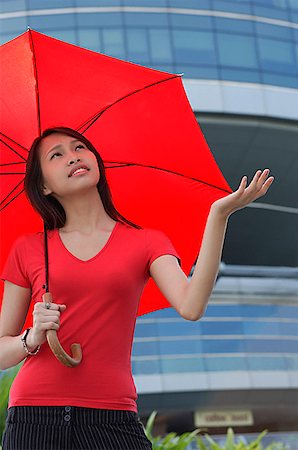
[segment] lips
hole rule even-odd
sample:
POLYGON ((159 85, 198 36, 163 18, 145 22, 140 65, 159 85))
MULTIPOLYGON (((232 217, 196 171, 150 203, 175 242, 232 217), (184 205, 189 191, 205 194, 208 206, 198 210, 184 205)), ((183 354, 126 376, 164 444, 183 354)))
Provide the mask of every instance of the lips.
POLYGON ((79 165, 81 166, 77 166, 73 168, 72 168, 68 176, 69 177, 71 177, 75 171, 79 170, 77 169, 82 169, 91 170, 85 165, 79 165))

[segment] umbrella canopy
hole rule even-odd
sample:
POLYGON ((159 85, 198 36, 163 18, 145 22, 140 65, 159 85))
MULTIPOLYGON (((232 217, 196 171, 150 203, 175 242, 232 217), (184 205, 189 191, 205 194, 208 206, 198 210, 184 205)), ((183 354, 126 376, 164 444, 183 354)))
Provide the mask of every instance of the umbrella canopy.
MULTIPOLYGON (((160 229, 168 235, 181 257, 183 270, 188 275, 199 252, 205 226, 211 204, 216 200, 233 192, 216 163, 196 120, 182 83, 182 74, 174 74, 157 70, 88 50, 48 36, 29 28, 23 34, 0 46, 1 71, 0 76, 0 154, 1 176, 0 200, 1 246, 0 267, 3 267, 12 243, 20 235, 43 230, 43 222, 40 216, 35 212, 25 196, 23 184, 28 152, 33 140, 47 128, 57 126, 71 127, 83 134, 92 142, 104 161, 108 181, 116 208, 125 217, 141 226, 160 229)), ((171 306, 150 278, 143 292, 137 316, 171 306)), ((32 304, 25 324, 30 325, 32 321, 32 304)))

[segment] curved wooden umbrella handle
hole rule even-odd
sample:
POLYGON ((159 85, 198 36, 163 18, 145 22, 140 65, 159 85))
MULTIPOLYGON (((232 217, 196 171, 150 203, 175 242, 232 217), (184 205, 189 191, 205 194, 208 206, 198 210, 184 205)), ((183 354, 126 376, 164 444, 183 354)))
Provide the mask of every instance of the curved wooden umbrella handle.
MULTIPOLYGON (((82 351, 80 343, 73 343, 71 346, 71 350, 72 356, 68 355, 63 348, 60 343, 58 339, 56 330, 47 330, 46 335, 48 343, 53 353, 60 362, 65 365, 69 367, 74 367, 81 363, 82 357, 82 351)), ((52 303, 52 294, 49 292, 45 292, 42 296, 44 302, 52 303)))

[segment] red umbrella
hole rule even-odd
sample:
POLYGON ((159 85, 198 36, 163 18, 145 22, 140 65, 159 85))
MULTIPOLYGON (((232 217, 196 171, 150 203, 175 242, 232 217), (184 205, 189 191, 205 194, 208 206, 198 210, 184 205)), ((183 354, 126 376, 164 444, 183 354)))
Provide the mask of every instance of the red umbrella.
MULTIPOLYGON (((43 230, 42 220, 30 205, 24 193, 23 182, 28 151, 33 141, 44 129, 55 126, 65 126, 73 128, 86 136, 100 153, 104 162, 115 206, 122 215, 141 226, 159 229, 166 233, 181 256, 183 270, 188 275, 198 254, 211 203, 232 192, 216 163, 209 149, 192 110, 182 83, 182 74, 174 74, 153 69, 88 50, 48 36, 29 28, 23 34, 0 46, 0 93, 1 235, 1 268, 3 266, 11 246, 19 235, 43 230)), ((143 292, 138 311, 138 316, 171 306, 150 278, 143 292)), ((32 321, 32 304, 26 321, 32 321)))

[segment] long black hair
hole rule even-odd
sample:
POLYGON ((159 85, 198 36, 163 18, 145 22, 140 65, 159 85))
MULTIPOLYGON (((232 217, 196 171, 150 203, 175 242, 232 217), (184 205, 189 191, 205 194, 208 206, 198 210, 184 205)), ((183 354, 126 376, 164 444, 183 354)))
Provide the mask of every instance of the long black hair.
POLYGON ((43 177, 40 162, 40 155, 39 150, 41 141, 46 137, 53 133, 62 133, 75 138, 83 142, 89 150, 93 152, 97 160, 100 173, 100 178, 97 185, 97 189, 102 201, 106 213, 114 220, 124 222, 138 229, 143 227, 130 221, 120 214, 115 207, 112 200, 112 196, 110 190, 106 177, 104 163, 99 153, 88 139, 83 135, 77 131, 69 127, 59 126, 45 129, 41 135, 34 140, 29 151, 29 154, 26 165, 26 172, 24 182, 25 193, 34 209, 38 212, 44 221, 45 227, 49 230, 56 228, 62 228, 65 224, 66 220, 66 216, 64 208, 58 200, 50 194, 45 196, 42 189, 43 181, 43 177))

